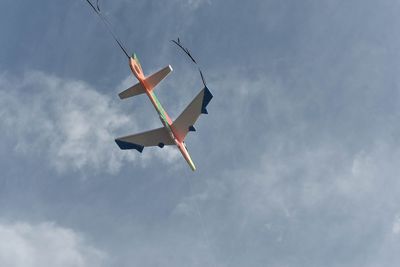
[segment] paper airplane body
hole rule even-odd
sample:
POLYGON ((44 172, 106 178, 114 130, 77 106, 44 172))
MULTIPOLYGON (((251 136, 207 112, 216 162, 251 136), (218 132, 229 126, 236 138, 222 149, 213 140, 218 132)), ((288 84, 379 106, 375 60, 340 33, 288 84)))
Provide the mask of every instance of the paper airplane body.
POLYGON ((186 136, 189 131, 195 131, 194 125, 196 121, 201 114, 207 114, 207 106, 213 96, 207 87, 205 86, 179 116, 175 121, 172 121, 162 106, 154 93, 154 89, 158 83, 166 77, 173 69, 170 65, 155 73, 147 77, 144 76, 143 71, 138 59, 135 55, 129 59, 129 64, 132 71, 139 82, 133 86, 120 93, 119 97, 123 99, 142 94, 146 94, 156 110, 163 125, 163 127, 145 132, 118 138, 115 141, 121 149, 135 149, 142 153, 144 147, 153 146, 158 146, 161 148, 168 145, 176 145, 192 170, 194 171, 196 168, 189 154, 184 141, 186 136))

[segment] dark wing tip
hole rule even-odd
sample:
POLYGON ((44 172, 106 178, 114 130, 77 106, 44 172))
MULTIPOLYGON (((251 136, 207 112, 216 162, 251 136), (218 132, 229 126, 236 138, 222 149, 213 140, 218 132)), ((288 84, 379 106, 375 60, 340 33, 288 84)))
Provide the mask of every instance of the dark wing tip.
POLYGON ((124 150, 135 149, 141 153, 143 152, 144 146, 138 144, 126 142, 118 139, 115 139, 115 141, 120 148, 120 149, 124 150))
POLYGON ((204 90, 203 100, 202 104, 202 108, 201 113, 206 114, 208 114, 208 112, 206 108, 209 103, 213 97, 212 93, 210 91, 206 86, 203 90, 204 90))

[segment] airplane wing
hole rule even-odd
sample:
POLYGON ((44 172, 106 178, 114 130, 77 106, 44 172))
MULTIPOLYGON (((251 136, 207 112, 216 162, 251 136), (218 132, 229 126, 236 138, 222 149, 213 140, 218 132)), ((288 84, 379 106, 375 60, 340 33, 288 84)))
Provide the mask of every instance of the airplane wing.
POLYGON ((168 131, 163 127, 160 128, 136 134, 118 138, 115 141, 119 147, 123 150, 131 149, 135 149, 142 153, 144 147, 153 146, 158 146, 162 148, 165 145, 171 145, 175 144, 173 140, 168 133, 168 131))
POLYGON ((199 93, 172 124, 172 127, 175 131, 176 136, 178 140, 183 141, 189 131, 195 131, 194 125, 196 121, 201 114, 208 114, 206 107, 213 97, 211 93, 207 87, 204 87, 199 93))

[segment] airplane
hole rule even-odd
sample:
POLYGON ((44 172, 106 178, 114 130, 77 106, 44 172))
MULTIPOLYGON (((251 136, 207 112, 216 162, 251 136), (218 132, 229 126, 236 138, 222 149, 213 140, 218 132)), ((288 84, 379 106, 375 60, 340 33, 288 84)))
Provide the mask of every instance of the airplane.
POLYGON ((191 131, 195 131, 194 125, 196 121, 201 114, 208 114, 206 108, 213 96, 206 85, 197 95, 178 117, 175 121, 172 121, 158 100, 154 92, 156 85, 160 82, 172 71, 172 67, 169 65, 157 72, 149 76, 145 77, 139 60, 135 53, 129 59, 129 65, 132 72, 139 82, 135 85, 125 90, 119 94, 120 99, 124 99, 142 94, 146 94, 156 110, 163 125, 163 127, 152 130, 115 139, 115 141, 121 150, 134 149, 142 153, 144 147, 157 146, 161 148, 167 145, 176 145, 179 150, 193 171, 197 170, 189 154, 184 141, 187 134, 191 131))

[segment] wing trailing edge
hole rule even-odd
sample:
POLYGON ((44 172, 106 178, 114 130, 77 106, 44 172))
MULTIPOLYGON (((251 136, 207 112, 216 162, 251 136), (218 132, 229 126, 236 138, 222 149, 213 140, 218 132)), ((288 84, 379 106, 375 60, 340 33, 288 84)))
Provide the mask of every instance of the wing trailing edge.
POLYGON ((175 144, 173 140, 168 133, 168 131, 163 127, 140 133, 122 137, 115 139, 115 141, 119 147, 123 150, 134 149, 139 150, 137 151, 142 152, 144 147, 154 146, 158 146, 162 148, 163 146, 167 145, 171 145, 175 144))

